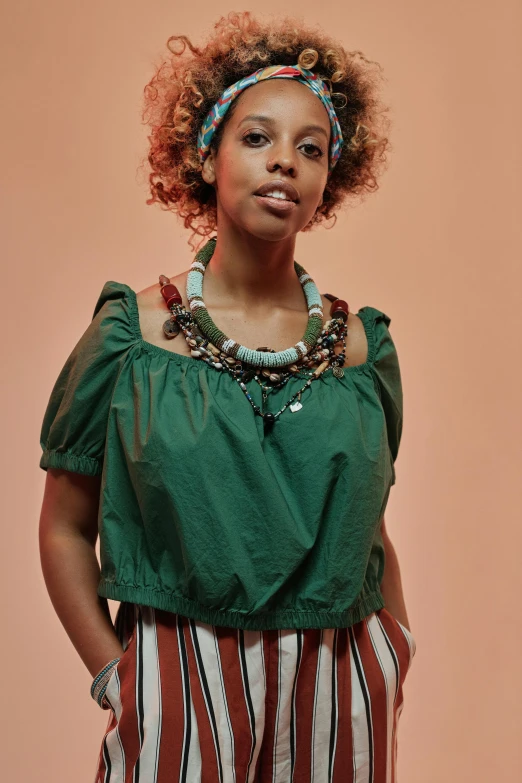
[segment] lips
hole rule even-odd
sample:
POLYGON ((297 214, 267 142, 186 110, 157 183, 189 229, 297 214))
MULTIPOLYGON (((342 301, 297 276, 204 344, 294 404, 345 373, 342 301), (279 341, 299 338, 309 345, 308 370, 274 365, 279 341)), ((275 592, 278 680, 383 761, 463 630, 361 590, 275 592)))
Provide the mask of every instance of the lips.
MULTIPOLYGON (((299 202, 299 194, 295 187, 291 183, 284 180, 272 180, 265 183, 256 191, 254 195, 265 197, 270 193, 276 191, 281 191, 285 196, 285 200, 297 203, 299 202)), ((277 196, 271 199, 276 200, 277 196)), ((283 201, 283 198, 278 200, 283 201)))
POLYGON ((297 202, 288 199, 284 199, 273 197, 254 194, 254 197, 260 205, 272 213, 287 214, 296 209, 297 209, 297 202))

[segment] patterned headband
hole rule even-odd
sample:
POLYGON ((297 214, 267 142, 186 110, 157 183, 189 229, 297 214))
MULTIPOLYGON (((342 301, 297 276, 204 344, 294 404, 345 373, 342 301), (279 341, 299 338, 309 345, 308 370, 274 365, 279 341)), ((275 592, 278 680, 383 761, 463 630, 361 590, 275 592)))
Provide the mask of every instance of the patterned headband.
POLYGON ((330 147, 329 176, 341 154, 343 143, 342 133, 330 95, 329 89, 325 82, 315 75, 312 71, 305 69, 298 65, 292 66, 272 66, 260 69, 227 88, 209 112, 198 134, 197 144, 201 163, 208 157, 212 137, 232 103, 239 93, 248 87, 260 81, 271 78, 294 78, 306 85, 320 98, 328 113, 331 126, 331 140, 330 147))

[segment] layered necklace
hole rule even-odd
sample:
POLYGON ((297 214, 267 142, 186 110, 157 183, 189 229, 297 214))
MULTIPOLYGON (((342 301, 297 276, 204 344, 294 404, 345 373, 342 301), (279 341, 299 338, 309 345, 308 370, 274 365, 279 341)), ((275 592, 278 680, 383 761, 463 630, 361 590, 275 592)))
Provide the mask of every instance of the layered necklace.
POLYGON ((215 250, 217 237, 212 237, 197 254, 187 275, 186 290, 189 311, 183 306, 180 292, 165 275, 160 275, 161 292, 171 315, 163 326, 164 336, 169 339, 176 337, 181 330, 184 335, 193 358, 204 361, 218 372, 227 372, 238 384, 253 408, 255 414, 262 417, 266 428, 270 428, 287 407, 294 414, 303 407, 301 395, 322 373, 331 368, 337 379, 344 376, 343 368, 346 352, 346 339, 349 308, 348 303, 329 294, 324 294, 332 303, 330 310, 331 319, 323 324, 322 298, 314 282, 302 266, 294 261, 294 267, 304 292, 308 308, 308 323, 302 339, 294 346, 277 352, 267 347, 249 349, 225 335, 214 323, 203 301, 203 280, 206 269, 215 250), (294 376, 308 378, 303 386, 275 413, 265 411, 254 402, 246 386, 247 382, 253 379, 261 386, 263 405, 270 393, 281 388, 294 376), (334 346, 340 342, 343 347, 339 354, 335 353, 334 346))

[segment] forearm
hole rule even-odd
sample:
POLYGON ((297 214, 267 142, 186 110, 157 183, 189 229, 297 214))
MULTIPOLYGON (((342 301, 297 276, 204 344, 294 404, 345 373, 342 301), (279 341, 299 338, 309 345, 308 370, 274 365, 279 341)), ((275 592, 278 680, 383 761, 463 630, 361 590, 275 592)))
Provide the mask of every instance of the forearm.
POLYGON ((40 554, 42 569, 47 589, 55 610, 66 632, 85 665, 93 678, 110 660, 122 656, 123 648, 115 633, 106 599, 97 596, 97 587, 100 575, 100 571, 95 549, 91 542, 78 533, 46 532, 40 531, 40 554))
POLYGON ((403 593, 399 563, 394 547, 388 535, 384 532, 383 539, 385 554, 385 566, 384 575, 380 587, 387 608, 392 615, 410 631, 410 628, 403 593))

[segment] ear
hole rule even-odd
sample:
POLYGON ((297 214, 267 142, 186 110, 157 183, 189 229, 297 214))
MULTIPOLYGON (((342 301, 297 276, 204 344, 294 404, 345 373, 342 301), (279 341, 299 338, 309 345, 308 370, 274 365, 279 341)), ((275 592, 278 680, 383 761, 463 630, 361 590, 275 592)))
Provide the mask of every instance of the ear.
POLYGON ((203 179, 207 184, 214 185, 216 178, 214 164, 214 158, 213 153, 214 152, 210 151, 203 164, 201 173, 203 179))

